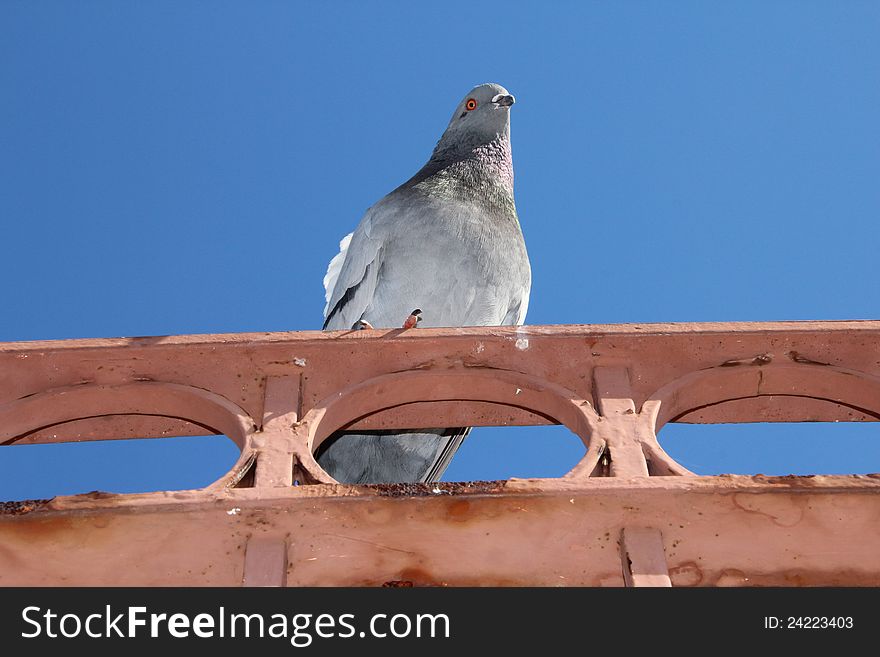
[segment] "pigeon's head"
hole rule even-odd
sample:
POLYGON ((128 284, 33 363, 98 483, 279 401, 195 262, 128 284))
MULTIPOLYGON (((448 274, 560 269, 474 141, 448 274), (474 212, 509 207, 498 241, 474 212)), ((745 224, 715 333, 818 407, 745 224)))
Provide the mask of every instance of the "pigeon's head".
POLYGON ((487 83, 475 87, 463 98, 455 110, 447 128, 441 139, 441 144, 461 143, 470 144, 481 144, 490 142, 500 137, 509 135, 509 111, 516 99, 503 87, 494 83, 487 83))

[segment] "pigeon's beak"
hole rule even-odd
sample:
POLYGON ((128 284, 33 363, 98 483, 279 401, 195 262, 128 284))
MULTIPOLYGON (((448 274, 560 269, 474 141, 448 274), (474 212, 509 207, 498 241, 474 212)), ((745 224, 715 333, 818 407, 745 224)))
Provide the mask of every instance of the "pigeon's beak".
POLYGON ((509 107, 515 103, 515 99, 513 95, 499 94, 492 98, 492 102, 500 106, 509 107))

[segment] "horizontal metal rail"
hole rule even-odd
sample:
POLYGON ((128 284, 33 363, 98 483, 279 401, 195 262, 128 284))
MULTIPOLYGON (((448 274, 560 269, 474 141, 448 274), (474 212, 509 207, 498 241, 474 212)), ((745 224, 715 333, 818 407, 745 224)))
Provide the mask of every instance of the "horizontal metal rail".
POLYGON ((879 481, 871 476, 794 478, 698 477, 668 456, 656 436, 667 422, 876 421, 880 416, 880 321, 852 321, 477 328, 275 333, 0 343, 0 445, 223 433, 236 442, 242 453, 231 471, 199 491, 74 497, 4 506, 0 516, 0 583, 216 583, 321 584, 407 582, 434 584, 490 583, 535 584, 880 584, 880 540, 869 519, 877 517, 879 481), (321 442, 340 428, 409 428, 562 423, 585 442, 585 456, 561 479, 523 480, 476 485, 353 487, 336 484, 312 457, 321 442), (170 541, 159 553, 188 569, 160 567, 157 554, 143 557, 154 566, 111 577, 89 569, 89 558, 123 549, 140 553, 158 534, 170 541), (56 552, 81 540, 100 543, 101 534, 107 545, 85 556, 56 552), (214 548, 238 555, 227 563, 216 553, 190 554, 207 537, 216 538, 214 548), (506 560, 497 554, 505 537, 527 552, 506 560), (467 545, 480 557, 462 560, 453 546, 467 545), (334 559, 348 559, 344 576, 330 567, 334 559), (451 541, 448 550, 415 534, 451 541), (114 531, 89 533, 103 522, 114 531), (538 549, 545 562, 525 560, 538 549), (190 551, 179 540, 196 540, 190 551), (59 568, 47 567, 54 553, 59 568))

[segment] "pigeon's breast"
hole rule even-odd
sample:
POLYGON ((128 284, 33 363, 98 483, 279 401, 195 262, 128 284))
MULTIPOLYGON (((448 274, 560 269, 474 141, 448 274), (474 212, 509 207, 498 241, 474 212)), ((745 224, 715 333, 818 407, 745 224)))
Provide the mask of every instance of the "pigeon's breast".
POLYGON ((363 318, 375 326, 399 327, 413 309, 422 309, 422 327, 482 325, 501 325, 511 306, 520 300, 523 289, 528 290, 530 275, 525 246, 515 213, 487 211, 483 204, 442 196, 415 193, 402 200, 396 212, 398 229, 384 241, 375 295, 363 318))

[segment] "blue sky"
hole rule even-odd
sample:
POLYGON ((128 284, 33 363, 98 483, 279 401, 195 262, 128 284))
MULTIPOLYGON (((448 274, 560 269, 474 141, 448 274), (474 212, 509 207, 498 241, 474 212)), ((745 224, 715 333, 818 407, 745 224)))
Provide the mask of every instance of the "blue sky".
MULTIPOLYGON (((533 266, 530 324, 876 318, 880 295, 877 279, 880 149, 880 4, 869 2, 465 2, 421 3, 387 2, 5 2, 0 3, 0 212, 4 247, 0 270, 0 340, 319 329, 324 300, 321 279, 340 238, 354 227, 365 209, 423 165, 461 96, 477 83, 496 80, 517 96, 512 125, 517 204, 533 266)), ((203 485, 225 470, 236 456, 230 442, 215 437, 168 442, 1 448, 5 472, 0 499, 96 489, 132 490, 203 485)), ((873 425, 666 427, 660 439, 685 464, 701 472, 863 472, 880 470, 880 430, 873 425), (849 447, 827 453, 827 439, 849 447)), ((572 465, 580 448, 566 429, 479 430, 466 442, 447 479, 559 474, 572 465), (551 446, 536 462, 527 447, 537 439, 551 446)))

